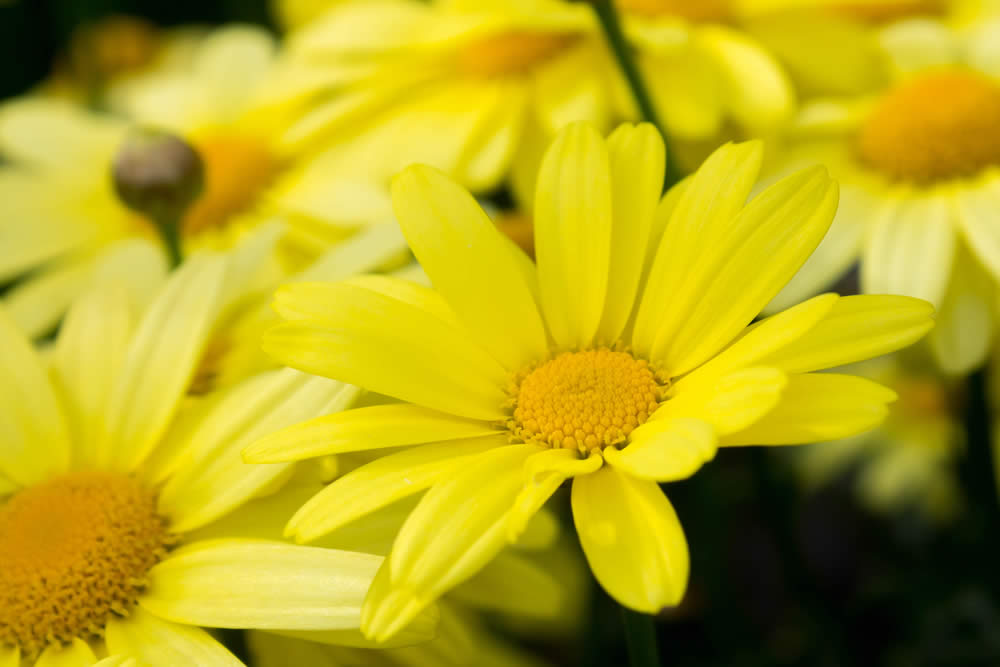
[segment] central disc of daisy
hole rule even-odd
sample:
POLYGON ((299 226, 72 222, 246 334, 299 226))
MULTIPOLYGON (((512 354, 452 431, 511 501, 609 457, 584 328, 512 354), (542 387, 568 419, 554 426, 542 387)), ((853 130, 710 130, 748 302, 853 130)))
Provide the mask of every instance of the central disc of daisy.
POLYGON ((887 94, 873 110, 861 128, 857 140, 857 151, 862 161, 894 180, 925 184, 970 176, 989 166, 1000 165, 1000 86, 990 78, 974 72, 957 70, 931 73, 911 79, 887 94))
POLYGON ((512 431, 525 441, 578 450, 584 453, 623 443, 631 431, 645 422, 657 407, 665 386, 646 360, 637 359, 627 352, 608 348, 598 348, 563 353, 523 374, 518 384, 513 415, 512 431))
POLYGON ((100 635, 111 616, 126 614, 142 590, 148 570, 164 556, 171 539, 165 519, 155 512, 155 494, 125 475, 101 472, 76 472, 18 491, 0 510, 0 644, 19 647, 24 655, 33 656, 50 644, 67 644, 75 638, 85 639, 100 635))

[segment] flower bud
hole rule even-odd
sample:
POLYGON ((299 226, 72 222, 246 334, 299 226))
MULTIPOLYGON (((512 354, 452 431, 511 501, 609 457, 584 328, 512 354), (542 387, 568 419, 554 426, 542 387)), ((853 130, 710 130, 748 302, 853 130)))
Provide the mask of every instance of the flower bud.
POLYGON ((147 128, 136 128, 130 132, 114 160, 112 173, 115 189, 122 202, 131 209, 145 215, 159 225, 177 225, 188 208, 203 191, 204 169, 201 157, 191 146, 178 136, 165 131, 147 128))

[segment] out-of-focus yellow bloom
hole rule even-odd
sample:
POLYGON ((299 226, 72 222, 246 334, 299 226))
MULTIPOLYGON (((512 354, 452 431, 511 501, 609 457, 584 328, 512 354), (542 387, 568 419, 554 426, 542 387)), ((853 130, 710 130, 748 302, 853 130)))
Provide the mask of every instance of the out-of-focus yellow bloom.
POLYGON ((773 306, 780 309, 824 288, 859 258, 864 292, 905 294, 925 299, 939 307, 938 323, 929 339, 940 366, 949 373, 963 373, 985 362, 995 327, 996 284, 1000 276, 1000 241, 995 222, 1000 193, 1000 18, 985 18, 959 29, 926 19, 890 24, 878 33, 892 64, 895 82, 876 95, 819 100, 804 108, 784 147, 776 148, 774 161, 777 172, 811 162, 825 163, 842 183, 841 207, 831 231, 814 255, 773 306))
POLYGON ((266 76, 275 53, 272 39, 258 29, 236 27, 220 29, 202 39, 189 67, 171 68, 132 81, 118 90, 118 106, 130 119, 91 113, 62 102, 37 98, 20 99, 0 107, 0 155, 9 162, 0 167, 0 194, 6 210, 0 224, 0 280, 25 277, 4 299, 11 316, 33 336, 51 328, 74 295, 87 283, 96 259, 112 241, 130 237, 156 238, 155 227, 116 198, 110 176, 112 161, 131 122, 172 130, 185 138, 201 155, 205 165, 205 190, 181 221, 181 244, 188 253, 200 248, 226 249, 249 235, 260 234, 270 224, 280 236, 275 271, 298 271, 328 247, 373 221, 392 220, 388 196, 380 188, 333 169, 312 150, 290 150, 282 143, 283 129, 252 109, 252 97, 261 78, 266 76))
POLYGON ((797 443, 846 437, 878 425, 895 393, 860 377, 812 372, 880 354, 914 342, 932 326, 930 304, 906 297, 824 295, 752 326, 748 325, 821 241, 836 210, 837 187, 820 167, 796 173, 747 202, 763 157, 760 143, 725 146, 660 201, 666 151, 653 127, 623 125, 605 141, 591 126, 578 122, 561 131, 542 162, 534 208, 537 267, 500 232, 467 192, 435 168, 412 166, 393 181, 393 204, 404 234, 435 289, 375 275, 329 284, 298 284, 278 290, 275 307, 287 320, 265 336, 265 349, 293 367, 353 383, 406 402, 360 408, 288 428, 245 449, 246 460, 261 463, 416 444, 376 459, 326 487, 295 514, 287 530, 301 540, 315 540, 361 515, 429 489, 406 519, 364 605, 362 626, 371 638, 391 638, 420 609, 477 572, 513 540, 564 481, 571 479, 575 526, 591 569, 604 588, 624 606, 651 613, 680 601, 687 585, 688 550, 678 518, 656 482, 687 478, 714 456, 718 446, 797 443))
POLYGON ((318 18, 329 9, 348 0, 270 0, 271 12, 281 27, 287 30, 293 30, 304 26, 318 18))
POLYGON ((884 423, 872 432, 849 439, 802 448, 795 452, 806 482, 811 485, 826 483, 852 468, 856 469, 855 490, 863 503, 877 512, 891 513, 913 508, 936 520, 949 519, 961 505, 961 493, 957 483, 956 465, 965 445, 965 433, 961 423, 960 386, 932 371, 925 360, 896 355, 857 366, 856 371, 891 388, 899 395, 884 423))
MULTIPOLYGON (((211 333, 241 298, 251 268, 242 256, 198 253, 167 278, 148 245, 137 241, 118 247, 132 269, 125 280, 103 283, 75 301, 58 336, 47 367, 15 324, 0 311, 0 368, 4 377, 0 459, 0 586, 6 596, 0 610, 0 664, 92 665, 97 653, 136 658, 140 665, 241 664, 202 627, 247 628, 289 632, 321 642, 368 645, 358 631, 360 604, 383 558, 369 553, 290 545, 254 532, 220 534, 220 525, 254 525, 268 518, 254 507, 253 499, 273 493, 292 475, 293 465, 253 466, 242 463, 240 449, 270 431, 348 405, 360 391, 355 387, 285 369, 259 374, 202 400, 187 397, 188 384, 211 333)), ((435 611, 418 620, 403 644, 433 637, 435 611)))

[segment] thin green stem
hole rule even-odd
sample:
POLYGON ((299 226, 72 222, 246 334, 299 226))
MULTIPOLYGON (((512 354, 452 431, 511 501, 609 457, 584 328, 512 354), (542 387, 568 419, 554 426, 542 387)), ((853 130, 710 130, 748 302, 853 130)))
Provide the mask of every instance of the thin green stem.
POLYGON ((622 613, 625 636, 631 667, 658 667, 660 664, 653 616, 634 611, 622 606, 622 613))
MULTIPOLYGON (((613 0, 590 0, 611 50, 627 82, 643 120, 653 124, 666 141, 667 135, 652 100, 623 31, 618 13, 613 0)), ((668 151, 664 190, 680 180, 668 151)))
POLYGON ((180 220, 170 219, 172 216, 161 215, 154 221, 167 250, 171 268, 175 268, 181 264, 183 258, 179 233, 180 225, 180 220))

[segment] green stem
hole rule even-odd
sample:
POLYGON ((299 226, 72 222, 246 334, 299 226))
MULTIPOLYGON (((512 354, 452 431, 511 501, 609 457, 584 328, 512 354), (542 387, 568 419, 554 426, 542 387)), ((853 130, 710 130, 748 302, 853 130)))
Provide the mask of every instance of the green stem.
POLYGON ((655 630, 654 617, 622 607, 622 613, 625 636, 631 667, 656 667, 660 665, 655 630))
MULTIPOLYGON (((591 3, 612 52, 628 84, 643 120, 652 124, 666 140, 667 136, 634 58, 632 50, 624 34, 619 16, 613 0, 592 0, 591 3)), ((668 151, 664 189, 677 182, 679 179, 668 151)))
POLYGON ((155 224, 165 245, 167 250, 171 268, 176 268, 181 264, 183 257, 181 249, 181 244, 179 232, 180 224, 180 220, 169 219, 171 216, 161 215, 155 220, 155 224))

